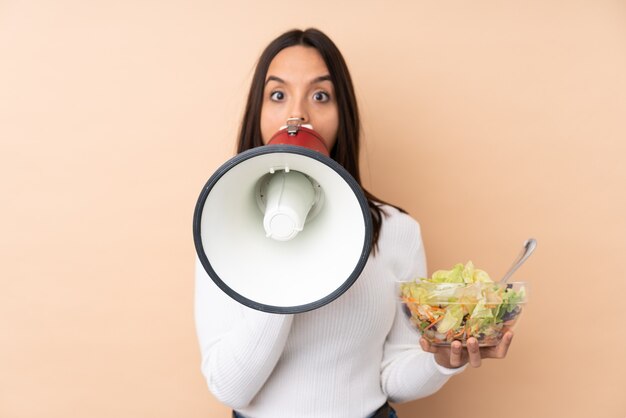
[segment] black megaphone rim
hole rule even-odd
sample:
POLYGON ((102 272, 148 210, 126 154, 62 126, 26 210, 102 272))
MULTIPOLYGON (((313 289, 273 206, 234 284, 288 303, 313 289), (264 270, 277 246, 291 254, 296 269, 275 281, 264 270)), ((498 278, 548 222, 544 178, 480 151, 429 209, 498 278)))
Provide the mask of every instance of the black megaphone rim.
POLYGON ((333 301, 343 294, 356 282, 367 262, 371 250, 373 231, 371 213, 369 207, 369 203, 361 187, 351 174, 342 166, 334 160, 308 148, 292 145, 271 145, 253 148, 239 153, 219 167, 206 183, 200 194, 195 207, 193 221, 193 235, 196 252, 201 263, 211 279, 222 291, 235 300, 244 305, 256 310, 270 313, 287 314, 293 314, 307 312, 321 307, 333 301), (360 206, 365 226, 365 237, 360 257, 354 269, 350 275, 337 289, 326 296, 316 301, 305 304, 293 306, 277 306, 264 304, 248 298, 230 288, 219 276, 213 268, 204 250, 201 232, 202 216, 205 203, 212 189, 221 178, 235 166, 249 159, 271 153, 285 153, 302 155, 316 160, 324 164, 339 174, 352 190, 360 206))

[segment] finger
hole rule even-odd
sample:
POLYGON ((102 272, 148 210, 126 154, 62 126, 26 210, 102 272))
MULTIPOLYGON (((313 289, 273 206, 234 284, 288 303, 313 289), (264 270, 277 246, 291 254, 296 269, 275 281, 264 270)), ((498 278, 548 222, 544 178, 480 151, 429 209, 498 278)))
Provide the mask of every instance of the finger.
POLYGON ((463 351, 462 343, 459 341, 453 341, 450 347, 450 365, 455 368, 463 365, 463 361, 462 357, 463 351))
POLYGON ((507 331, 501 340, 496 346, 492 346, 481 349, 483 358, 488 358, 503 359, 507 353, 512 340, 513 334, 511 331, 507 331))
POLYGON ((482 362, 480 350, 478 341, 474 337, 467 339, 467 347, 469 359, 469 362, 472 367, 480 367, 482 362))
POLYGON ((426 339, 422 337, 419 341, 421 347, 424 351, 432 353, 436 353, 437 351, 436 347, 432 346, 426 339))
POLYGON ((512 341, 513 337, 513 332, 511 331, 507 331, 501 341, 498 345, 496 351, 496 356, 494 357, 501 359, 506 357, 507 353, 512 341))
POLYGON ((423 350, 431 353, 435 354, 439 352, 440 347, 437 346, 433 344, 424 338, 420 338, 420 344, 423 350))

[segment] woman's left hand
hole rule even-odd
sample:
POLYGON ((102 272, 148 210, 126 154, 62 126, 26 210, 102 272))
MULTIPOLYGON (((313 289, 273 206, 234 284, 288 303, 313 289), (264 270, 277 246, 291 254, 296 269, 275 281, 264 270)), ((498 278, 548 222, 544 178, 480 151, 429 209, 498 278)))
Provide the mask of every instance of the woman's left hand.
POLYGON ((448 368, 458 368, 468 363, 473 367, 481 367, 482 359, 491 358, 501 359, 505 358, 513 337, 512 331, 507 331, 498 345, 489 347, 479 347, 478 342, 475 337, 470 337, 467 341, 467 347, 463 347, 460 341, 453 341, 450 346, 436 346, 432 345, 422 337, 420 340, 420 344, 423 350, 434 354, 436 362, 441 366, 448 368))

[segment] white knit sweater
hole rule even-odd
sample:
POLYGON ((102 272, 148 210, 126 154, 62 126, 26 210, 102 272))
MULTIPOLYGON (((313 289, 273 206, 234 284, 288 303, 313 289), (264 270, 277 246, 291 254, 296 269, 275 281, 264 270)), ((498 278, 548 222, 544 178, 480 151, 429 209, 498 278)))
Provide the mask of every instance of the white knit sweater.
POLYGON ((435 363, 433 355, 422 351, 418 343, 419 335, 408 327, 395 297, 395 281, 426 276, 426 266, 419 225, 411 217, 385 205, 388 217, 384 218, 376 255, 370 257, 361 275, 348 291, 334 301, 314 311, 292 315, 269 314, 248 308, 231 299, 215 285, 198 262, 196 268, 196 325, 202 356, 202 371, 214 396, 225 404, 252 418, 365 418, 386 401, 403 402, 430 395, 440 389, 450 376, 461 371, 443 368, 435 363))

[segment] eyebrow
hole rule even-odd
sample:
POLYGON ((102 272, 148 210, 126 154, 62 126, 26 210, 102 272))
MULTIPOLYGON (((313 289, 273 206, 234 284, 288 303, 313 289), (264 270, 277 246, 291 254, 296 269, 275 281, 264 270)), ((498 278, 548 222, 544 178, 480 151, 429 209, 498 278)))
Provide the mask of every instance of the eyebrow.
MULTIPOLYGON (((331 76, 327 74, 328 75, 324 75, 314 78, 309 84, 313 84, 324 81, 330 81, 332 82, 331 76)), ((270 75, 267 79, 265 83, 266 86, 270 81, 275 81, 283 84, 287 84, 286 83, 282 78, 276 76, 270 75)))

